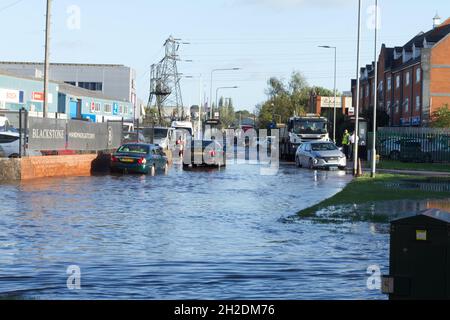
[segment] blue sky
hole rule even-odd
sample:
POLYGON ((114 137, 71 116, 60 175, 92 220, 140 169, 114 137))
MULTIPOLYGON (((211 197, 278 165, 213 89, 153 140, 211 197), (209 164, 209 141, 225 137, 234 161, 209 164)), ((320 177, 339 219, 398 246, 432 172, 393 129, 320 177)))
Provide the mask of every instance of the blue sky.
MULTIPOLYGON (((350 90, 350 79, 355 76, 357 0, 196 0, 192 1, 172 0, 161 1, 151 0, 89 0, 54 0, 53 12, 51 58, 53 62, 96 63, 116 63, 130 66, 137 70, 138 97, 148 101, 149 67, 163 57, 162 45, 169 34, 190 43, 180 48, 181 59, 194 61, 180 63, 179 68, 184 75, 195 76, 181 80, 184 105, 198 104, 200 88, 209 97, 210 70, 216 68, 241 67, 241 71, 217 73, 214 78, 214 87, 239 85, 239 89, 222 91, 222 95, 233 98, 235 107, 252 111, 257 103, 264 101, 267 80, 271 75, 287 79, 293 70, 302 71, 310 84, 333 88, 333 54, 332 50, 318 49, 319 45, 338 46, 338 90, 346 91, 350 90), (80 28, 67 27, 72 17, 68 10, 73 4, 80 9, 80 28), (204 80, 201 87, 200 74, 204 80)), ((0 0, 0 23, 2 42, 0 60, 15 61, 43 61, 44 52, 45 0, 0 0)), ((417 33, 431 29, 433 16, 438 12, 443 20, 450 16, 450 2, 446 0, 413 1, 401 0, 390 1, 381 0, 381 23, 380 40, 389 46, 402 45, 417 33)), ((363 33, 362 64, 371 63, 373 55, 373 31, 366 26, 369 19, 368 6, 373 5, 373 1, 363 1, 363 33)))

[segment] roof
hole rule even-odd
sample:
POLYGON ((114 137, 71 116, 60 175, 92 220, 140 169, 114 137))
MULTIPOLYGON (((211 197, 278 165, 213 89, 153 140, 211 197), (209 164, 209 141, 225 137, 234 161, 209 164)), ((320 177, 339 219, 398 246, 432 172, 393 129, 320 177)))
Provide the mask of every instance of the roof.
MULTIPOLYGON (((64 93, 76 96, 90 97, 93 98, 107 100, 125 102, 129 102, 124 100, 116 99, 103 95, 103 93, 97 91, 93 91, 78 87, 67 84, 63 82, 49 81, 50 83, 55 84, 59 87, 58 91, 64 93)), ((20 76, 12 72, 5 71, 0 69, 0 75, 3 75, 16 78, 18 79, 22 79, 42 82, 43 80, 42 78, 28 77, 24 76, 20 76)))
MULTIPOLYGON (((385 64, 384 69, 387 70, 391 69, 394 70, 413 64, 417 63, 422 58, 418 57, 415 59, 410 59, 403 64, 403 59, 394 59, 393 54, 395 52, 399 53, 403 53, 403 51, 410 53, 412 52, 414 46, 419 48, 423 48, 424 41, 426 38, 426 41, 433 44, 437 43, 450 34, 450 18, 449 18, 437 27, 426 32, 420 32, 403 46, 398 46, 391 48, 385 47, 384 43, 382 48, 386 50, 385 60, 385 64)), ((372 65, 369 64, 361 68, 361 72, 365 72, 367 69, 370 78, 374 71, 370 69, 372 65)))
MULTIPOLYGON (((90 64, 70 63, 50 63, 51 66, 69 66, 90 67, 125 67, 124 65, 118 64, 90 64)), ((4 64, 13 65, 44 65, 44 63, 40 62, 20 62, 4 61, 0 61, 0 65, 6 65, 4 64)))
POLYGON ((98 91, 93 91, 68 84, 61 82, 57 82, 57 83, 59 87, 59 92, 60 92, 71 95, 78 96, 89 97, 99 99, 115 101, 128 102, 126 101, 109 97, 106 96, 102 93, 98 91))

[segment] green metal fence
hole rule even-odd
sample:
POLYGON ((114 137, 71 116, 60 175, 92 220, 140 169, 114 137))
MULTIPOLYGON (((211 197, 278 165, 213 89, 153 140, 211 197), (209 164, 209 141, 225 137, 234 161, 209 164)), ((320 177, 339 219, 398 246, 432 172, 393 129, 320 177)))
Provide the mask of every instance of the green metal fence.
MULTIPOLYGON (((412 162, 450 162, 450 128, 441 129, 431 128, 380 128, 377 133, 377 153, 384 159, 398 160, 412 162)), ((370 133, 369 142, 373 141, 370 133)))

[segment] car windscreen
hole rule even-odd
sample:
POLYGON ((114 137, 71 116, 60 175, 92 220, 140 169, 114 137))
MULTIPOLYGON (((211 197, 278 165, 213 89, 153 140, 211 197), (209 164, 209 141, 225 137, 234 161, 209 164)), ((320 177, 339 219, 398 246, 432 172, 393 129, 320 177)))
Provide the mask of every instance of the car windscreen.
POLYGON ((294 124, 293 129, 294 133, 299 134, 326 134, 327 132, 327 125, 326 121, 322 121, 316 120, 317 121, 309 120, 304 120, 300 121, 296 121, 294 124))
POLYGON ((312 144, 312 151, 333 151, 338 150, 337 146, 331 143, 321 143, 319 144, 312 144))
POLYGON ((149 148, 148 146, 136 145, 125 145, 121 147, 120 147, 117 152, 120 153, 129 153, 144 154, 148 154, 149 152, 149 148))

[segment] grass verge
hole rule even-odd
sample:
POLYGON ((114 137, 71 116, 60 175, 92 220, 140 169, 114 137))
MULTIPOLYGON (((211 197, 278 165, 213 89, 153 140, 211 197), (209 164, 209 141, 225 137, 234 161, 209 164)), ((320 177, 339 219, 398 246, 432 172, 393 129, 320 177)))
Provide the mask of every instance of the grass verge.
POLYGON ((415 200, 438 199, 443 199, 450 198, 450 192, 444 192, 428 191, 404 189, 391 187, 388 185, 411 182, 426 182, 430 178, 404 175, 384 174, 379 174, 374 180, 367 175, 354 180, 344 189, 339 193, 332 197, 316 205, 299 212, 300 217, 313 217, 319 211, 333 206, 359 204, 384 201, 401 200, 415 200))
POLYGON ((450 172, 450 164, 442 163, 408 163, 397 161, 386 160, 382 160, 378 165, 378 169, 395 170, 405 170, 420 171, 443 172, 450 172))

